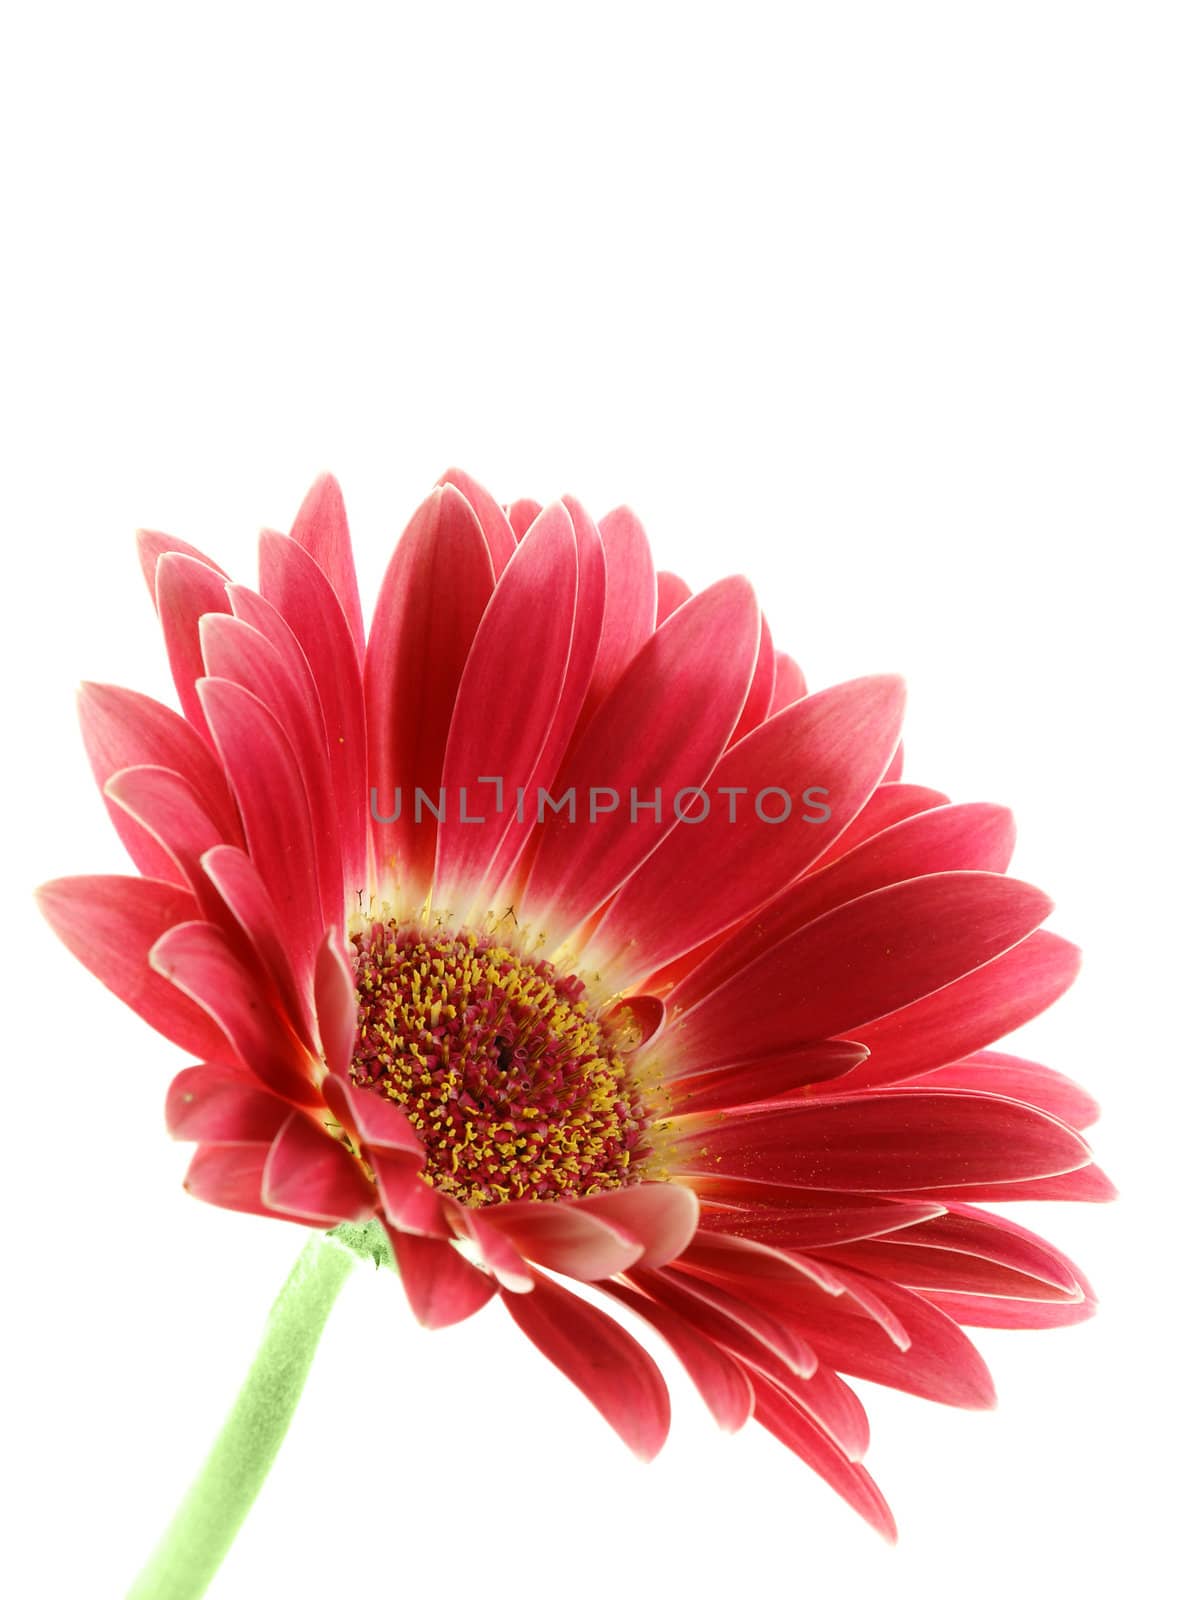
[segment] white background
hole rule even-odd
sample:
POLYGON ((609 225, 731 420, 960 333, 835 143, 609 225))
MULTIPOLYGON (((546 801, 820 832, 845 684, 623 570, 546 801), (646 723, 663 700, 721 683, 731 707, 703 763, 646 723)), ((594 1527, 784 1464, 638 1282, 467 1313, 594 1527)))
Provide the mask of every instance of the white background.
POLYGON ((126 868, 87 773, 73 724, 73 684, 83 676, 169 693, 153 617, 131 550, 137 523, 184 535, 251 582, 256 527, 287 526, 311 477, 328 466, 343 482, 368 595, 411 508, 448 463, 464 465, 503 498, 575 492, 598 513, 625 499, 644 516, 660 562, 700 583, 742 569, 815 686, 871 670, 904 670, 912 689, 908 776, 963 798, 1011 802, 1021 822, 1016 869, 1054 894, 1054 926, 1088 950, 1084 981, 1020 1042, 1091 1087, 1106 1109, 1095 1149, 1125 1193, 1117 1206, 1026 1214, 1087 1266, 1105 1302, 1098 1320, 1070 1331, 977 1334, 1000 1382, 1001 1409, 981 1416, 867 1389, 876 1437, 869 1462, 900 1517, 902 1544, 892 1553, 759 1428, 722 1438, 675 1370, 676 1426, 661 1460, 644 1469, 495 1310, 441 1335, 414 1326, 394 1279, 359 1273, 343 1295, 284 1454, 212 1595, 256 1596, 907 1596, 1179 1593, 1186 1564, 1183 1417, 1187 1404, 1187 679, 1190 400, 1189 13, 1185 5, 611 5, 25 6, 4 40, 4 627, 7 743, 4 1343, 9 1595, 118 1596, 154 1540, 239 1383, 270 1301, 301 1241, 300 1231, 199 1206, 179 1189, 187 1152, 164 1138, 160 1102, 180 1058, 71 962, 34 915, 28 891, 52 874, 126 868))

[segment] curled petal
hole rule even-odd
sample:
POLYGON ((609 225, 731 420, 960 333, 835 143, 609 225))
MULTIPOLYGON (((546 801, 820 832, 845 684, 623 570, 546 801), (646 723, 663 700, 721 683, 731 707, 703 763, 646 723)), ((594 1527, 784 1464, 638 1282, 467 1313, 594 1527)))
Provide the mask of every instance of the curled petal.
POLYGON ((345 953, 343 935, 335 926, 329 928, 316 954, 314 977, 315 1008, 325 1062, 333 1076, 346 1079, 355 1052, 357 1031, 357 999, 354 979, 345 953))
MULTIPOLYGON (((988 1409, 995 1404, 993 1381, 983 1359, 953 1319, 923 1297, 906 1288, 840 1267, 835 1269, 846 1292, 831 1300, 794 1278, 753 1280, 748 1289, 753 1298, 777 1315, 790 1316, 814 1346, 823 1362, 837 1371, 963 1409, 988 1409), (884 1309, 902 1331, 902 1337, 895 1341, 879 1319, 884 1309)), ((739 1279, 725 1280, 737 1289, 739 1279)))
POLYGON ((428 1237, 451 1238, 453 1233, 447 1223, 442 1196, 420 1175, 423 1161, 379 1147, 369 1149, 368 1155, 386 1218, 395 1229, 428 1237))
POLYGON ((484 1264, 504 1289, 512 1293, 526 1293, 533 1290, 536 1279, 533 1271, 520 1251, 504 1234, 485 1219, 482 1211, 457 1205, 452 1212, 459 1237, 470 1240, 475 1246, 484 1264))
POLYGON ((641 1245, 642 1253, 637 1259, 643 1267, 663 1266, 686 1249, 696 1230, 700 1215, 699 1201, 691 1190, 678 1183, 645 1182, 584 1197, 574 1202, 577 1207, 615 1225, 641 1245))
POLYGON ((435 1329, 453 1325, 471 1316, 490 1300, 497 1291, 496 1280, 467 1261, 453 1244, 445 1240, 419 1236, 386 1225, 399 1273, 414 1315, 424 1327, 435 1329))
POLYGON ((594 1281, 620 1273, 642 1257, 645 1247, 639 1238, 626 1227, 588 1211, 581 1203, 565 1200, 552 1204, 535 1201, 512 1201, 490 1208, 492 1225, 507 1237, 529 1260, 582 1281, 594 1281))
POLYGON ((316 1126, 304 1112, 295 1111, 280 1128, 271 1146, 262 1177, 262 1199, 272 1209, 306 1217, 320 1217, 327 1226, 365 1220, 374 1210, 373 1190, 348 1149, 326 1130, 316 1126))

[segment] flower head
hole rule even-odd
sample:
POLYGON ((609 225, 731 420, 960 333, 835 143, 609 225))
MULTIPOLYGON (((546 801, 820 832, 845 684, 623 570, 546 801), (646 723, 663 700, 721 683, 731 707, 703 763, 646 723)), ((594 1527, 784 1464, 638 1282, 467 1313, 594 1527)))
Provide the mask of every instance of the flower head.
POLYGON ((641 1455, 655 1454, 668 1431, 668 1394, 658 1370, 621 1321, 569 1291, 568 1279, 594 1285, 662 1335, 724 1427, 756 1417, 885 1533, 894 1525, 865 1468, 866 1419, 842 1372, 964 1407, 991 1404, 990 1377, 960 1325, 1047 1327, 1089 1315, 1090 1286, 1058 1250, 980 1203, 1042 1198, 1105 1199, 1110 1191, 1079 1133, 1095 1107, 1067 1078, 989 1046, 1051 1004, 1075 976, 1075 949, 1041 926, 1051 907, 1039 890, 1006 875, 1013 840, 1009 813, 901 781, 901 682, 874 676, 809 694, 796 663, 776 648, 748 584, 731 577, 697 594, 654 566, 640 523, 624 509, 595 524, 575 501, 502 507, 463 473, 449 473, 415 515, 388 566, 367 643, 342 501, 333 479, 316 483, 289 536, 262 535, 259 589, 245 588, 181 540, 143 534, 142 561, 159 612, 182 715, 128 689, 85 685, 81 721, 92 768, 139 876, 63 878, 41 890, 42 909, 74 955, 196 1063, 177 1073, 166 1100, 169 1131, 198 1145, 185 1184, 200 1200, 310 1226, 382 1229, 416 1314, 431 1327, 459 1321, 495 1298, 641 1455))

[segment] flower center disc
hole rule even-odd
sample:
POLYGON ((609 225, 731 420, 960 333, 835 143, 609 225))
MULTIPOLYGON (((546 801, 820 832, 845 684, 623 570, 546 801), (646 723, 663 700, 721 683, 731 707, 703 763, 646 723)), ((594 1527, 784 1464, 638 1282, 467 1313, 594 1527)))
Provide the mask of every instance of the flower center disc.
POLYGON ((379 921, 355 936, 359 1044, 350 1070, 354 1081, 399 1103, 427 1149, 426 1175, 435 1187, 468 1205, 597 1193, 637 1181, 648 1152, 643 1134, 650 1120, 639 1088, 609 1031, 585 1000, 585 987, 577 976, 563 976, 549 961, 529 959, 491 937, 469 932, 443 932, 379 921))

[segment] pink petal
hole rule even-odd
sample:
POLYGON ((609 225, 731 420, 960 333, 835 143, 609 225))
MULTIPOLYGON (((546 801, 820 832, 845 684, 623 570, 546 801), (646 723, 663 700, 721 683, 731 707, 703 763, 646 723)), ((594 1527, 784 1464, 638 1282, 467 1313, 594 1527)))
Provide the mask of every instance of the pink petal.
MULTIPOLYGON (((144 695, 109 685, 84 683, 79 690, 79 719, 90 765, 101 790, 113 774, 128 767, 157 766, 177 772, 195 792, 208 815, 217 823, 222 837, 230 843, 242 843, 239 821, 222 773, 211 752, 210 746, 175 712, 144 695)), ((145 876, 184 881, 172 858, 123 808, 105 798, 110 817, 136 865, 145 876)))
POLYGON ((447 1225, 441 1196, 420 1173, 422 1162, 405 1155, 395 1155, 390 1150, 369 1150, 369 1158, 386 1218, 395 1229, 427 1237, 451 1238, 451 1231, 447 1225))
POLYGON ((775 1385, 760 1377, 756 1385, 755 1413, 759 1421, 786 1447, 798 1455, 856 1511, 889 1542, 894 1543, 897 1535, 894 1519, 884 1499, 866 1470, 850 1459, 819 1424, 775 1385))
POLYGON ((714 807, 707 821, 678 825, 616 895, 594 934, 602 972, 613 967, 618 983, 630 983, 717 934, 767 901, 807 870, 860 809, 876 785, 897 738, 906 694, 901 679, 876 677, 841 685, 804 699, 764 723, 730 749, 718 763, 704 789, 714 807), (753 799, 768 788, 784 790, 794 808, 788 821, 777 825, 760 818, 753 799), (722 790, 744 790, 734 822, 722 790), (804 793, 821 796, 805 810, 804 793), (821 814, 831 802, 831 816, 821 814))
MULTIPOLYGON (((754 1239, 710 1233, 701 1228, 684 1254, 674 1265, 682 1271, 729 1282, 731 1287, 741 1287, 737 1280, 753 1281, 775 1278, 781 1281, 793 1280, 801 1284, 811 1283, 819 1293, 834 1297, 845 1293, 844 1283, 828 1264, 812 1256, 777 1248, 754 1239)), ((898 1328, 888 1326, 888 1334, 897 1341, 903 1336, 898 1328)))
POLYGON ((671 572, 660 571, 657 576, 656 627, 660 628, 679 607, 691 598, 692 590, 686 582, 671 572))
POLYGON ((200 1008, 150 967, 149 952, 166 931, 197 916, 198 908, 192 894, 175 886, 153 880, 112 876, 84 876, 54 880, 40 887, 36 896, 40 910, 63 943, 99 980, 161 1034, 190 1053, 208 1060, 228 1062, 235 1058, 223 1033, 200 1008))
POLYGON ((1079 1269, 1060 1251, 1046 1240, 1017 1223, 967 1204, 952 1203, 946 1214, 910 1231, 907 1237, 914 1242, 962 1251, 1006 1266, 1070 1294, 1082 1289, 1084 1281, 1079 1269))
POLYGON ((301 775, 316 854, 323 922, 342 920, 345 897, 340 839, 322 714, 309 673, 300 678, 280 652, 260 632, 234 616, 217 615, 203 618, 199 630, 206 670, 211 677, 234 683, 260 702, 276 720, 290 746, 301 775))
POLYGON ((555 797, 576 790, 578 809, 574 824, 562 813, 547 820, 525 893, 530 912, 548 917, 560 934, 580 925, 616 889, 675 824, 674 802, 677 791, 706 781, 740 713, 757 652, 758 612, 752 593, 743 579, 726 579, 698 596, 645 644, 606 699, 554 782, 555 797), (644 801, 653 801, 656 788, 661 792, 660 818, 648 810, 630 827, 621 811, 629 806, 634 789, 644 801), (591 793, 602 788, 620 797, 616 810, 592 819, 591 793))
POLYGON ((759 653, 753 677, 741 715, 730 740, 731 744, 737 743, 762 723, 768 715, 773 696, 775 680, 775 654, 772 636, 766 617, 761 616, 759 653))
POLYGON ((289 946, 301 981, 306 981, 326 925, 321 906, 313 835, 305 785, 292 747, 278 721, 256 697, 234 683, 221 679, 204 679, 200 690, 203 707, 240 808, 250 855, 289 934, 289 946))
POLYGON ((513 502, 506 507, 506 512, 516 539, 520 541, 544 508, 536 501, 529 498, 523 498, 513 502))
POLYGON ((453 467, 443 474, 439 481, 440 485, 450 484, 461 493, 468 502, 476 516, 488 547, 495 577, 499 579, 505 567, 514 555, 517 543, 509 519, 494 498, 479 484, 466 473, 453 467))
POLYGON ((201 1065, 184 1068, 171 1082, 166 1103, 167 1130, 174 1139, 212 1144, 271 1142, 293 1109, 287 1102, 261 1089, 254 1081, 228 1069, 201 1065))
POLYGON ((993 1383, 983 1359, 954 1321, 912 1290, 838 1268, 850 1292, 833 1301, 795 1279, 754 1280, 749 1293, 776 1315, 790 1316, 816 1348, 823 1364, 841 1372, 962 1409, 989 1409, 995 1402, 993 1383), (905 1331, 904 1340, 895 1344, 865 1306, 877 1298, 867 1295, 871 1284, 905 1331))
POLYGON ((973 1251, 919 1240, 921 1231, 915 1228, 878 1240, 858 1241, 825 1251, 823 1257, 835 1265, 851 1267, 926 1293, 949 1291, 1042 1301, 1072 1303, 1082 1297, 1075 1285, 1063 1288, 1043 1281, 1037 1276, 973 1251))
MULTIPOLYGON (((575 620, 566 671, 563 678, 553 719, 527 784, 522 820, 515 814, 488 869, 491 901, 494 886, 502 885, 494 904, 500 907, 508 901, 516 901, 523 872, 521 864, 529 843, 536 838, 539 789, 550 792, 566 750, 574 739, 581 711, 588 699, 593 667, 600 641, 605 602, 605 559, 597 529, 577 502, 568 497, 564 503, 575 531, 578 560, 578 580, 575 620)), ((536 521, 535 528, 551 514, 550 508, 536 521)), ((535 529, 527 532, 525 543, 530 543, 535 529)))
POLYGON ((514 1293, 529 1293, 535 1288, 536 1276, 519 1250, 496 1228, 485 1217, 482 1209, 456 1205, 452 1213, 459 1236, 472 1242, 476 1247, 486 1268, 493 1274, 502 1288, 514 1293))
POLYGON ((203 614, 229 611, 225 580, 219 572, 202 562, 180 554, 165 554, 157 563, 157 605, 172 674, 182 710, 187 720, 204 738, 208 738, 208 728, 195 685, 205 672, 200 645, 198 623, 203 614))
POLYGON ((1044 1113, 1014 1101, 957 1090, 909 1091, 899 1093, 841 1096, 738 1115, 688 1135, 675 1158, 674 1166, 825 1189, 882 1192, 965 1188, 969 1185, 1050 1176, 1085 1166, 1091 1155, 1080 1135, 1044 1113))
POLYGON ((449 1241, 411 1234, 386 1226, 399 1273, 414 1315, 423 1326, 433 1329, 449 1326, 464 1320, 480 1309, 497 1292, 496 1280, 471 1265, 449 1241))
POLYGON ((322 474, 305 496, 289 536, 310 555, 327 579, 339 603, 355 646, 358 662, 364 663, 364 628, 355 567, 345 508, 339 484, 330 474, 322 474))
POLYGON ((221 843, 220 831, 204 810, 194 790, 177 772, 157 766, 139 766, 116 772, 105 784, 105 794, 138 823, 168 854, 172 864, 185 880, 207 917, 218 902, 200 865, 203 853, 221 843))
POLYGON ((639 519, 627 507, 619 507, 600 520, 599 530, 606 557, 606 601, 599 649, 589 691, 589 707, 595 711, 656 627, 656 582, 649 544, 639 519))
POLYGON ((787 1097, 812 1084, 845 1076, 866 1058, 864 1048, 846 1040, 831 1040, 794 1048, 769 1057, 697 1073, 669 1082, 668 1093, 674 1113, 681 1116, 697 1112, 728 1110, 787 1097))
POLYGON ((637 1290, 613 1281, 602 1285, 603 1290, 645 1320, 668 1344, 684 1368, 719 1426, 729 1432, 737 1432, 753 1413, 753 1388, 741 1365, 714 1342, 696 1330, 684 1316, 676 1313, 637 1290))
POLYGON ((279 1130, 270 1149, 262 1177, 262 1199, 268 1207, 295 1215, 321 1218, 328 1227, 343 1221, 361 1222, 373 1213, 375 1201, 373 1189, 350 1153, 337 1139, 318 1127, 302 1111, 295 1111, 279 1130))
POLYGON ((257 868, 242 850, 219 845, 202 857, 202 868, 226 908, 227 916, 215 919, 228 932, 228 916, 245 940, 254 960, 278 998, 279 1004, 303 1045, 315 1054, 314 1015, 312 1000, 305 983, 301 989, 275 907, 257 868))
POLYGON ((910 1081, 922 1087, 951 1087, 998 1094, 1034 1105, 1078 1129, 1092 1125, 1098 1118, 1099 1106, 1080 1086, 1067 1077, 1045 1066, 1013 1056, 991 1051, 980 1051, 971 1056, 910 1081))
POLYGON ((800 884, 793 893, 794 913, 805 921, 862 894, 911 878, 936 873, 967 870, 1000 874, 1006 871, 1014 848, 1015 832, 1012 814, 1004 807, 984 803, 945 804, 911 816, 874 835, 800 884))
POLYGON ((255 1215, 273 1217, 317 1228, 325 1227, 322 1219, 272 1211, 261 1198, 263 1172, 271 1147, 269 1143, 227 1145, 201 1145, 196 1149, 182 1185, 196 1199, 228 1209, 255 1215))
POLYGON ((261 593, 286 622, 306 657, 321 705, 342 847, 344 874, 349 890, 363 890, 367 882, 367 842, 368 836, 365 713, 364 688, 355 643, 333 588, 313 559, 295 541, 267 531, 261 535, 259 549, 261 593))
POLYGON ((911 878, 952 871, 1004 872, 1014 844, 1013 819, 1005 808, 985 804, 945 805, 917 814, 868 839, 850 852, 804 877, 773 902, 720 939, 699 964, 682 975, 668 1000, 671 1006, 686 1006, 781 940, 824 913, 868 893, 911 878))
POLYGON ((1104 1204, 1117 1198, 1117 1191, 1108 1176, 1091 1163, 1083 1167, 1057 1175, 1000 1182, 979 1182, 967 1185, 926 1191, 913 1197, 920 1198, 991 1202, 1057 1200, 1104 1204))
POLYGON ((848 1088, 861 1090, 924 1074, 988 1045, 1046 1010, 1074 981, 1081 961, 1076 947, 1047 930, 1039 930, 997 958, 939 991, 855 1031, 856 1041, 868 1047, 871 1056, 857 1068, 848 1088))
POLYGON ((1026 938, 1051 910, 1051 901, 1033 886, 993 874, 954 872, 913 879, 872 892, 826 913, 776 944, 681 1016, 673 998, 668 1034, 691 1062, 749 1058, 840 1033, 869 1044, 863 1025, 922 998, 975 970, 1026 938))
POLYGON ((985 804, 944 805, 913 816, 880 833, 790 887, 787 892, 726 937, 708 957, 684 979, 669 998, 672 1005, 688 1003, 771 946, 828 911, 871 892, 912 878, 953 871, 1005 872, 1014 842, 1013 819, 1005 808, 985 804))
POLYGON ((355 1053, 357 1041, 357 999, 354 980, 348 962, 342 933, 334 927, 328 930, 318 949, 314 972, 315 1009, 324 1059, 331 1074, 346 1080, 355 1053))
POLYGON ((1029 1300, 961 1293, 931 1292, 924 1297, 958 1323, 970 1326, 1013 1329, 1041 1329, 1075 1325, 1092 1317, 1097 1311, 1097 1300, 1086 1296, 1070 1301, 1029 1300))
POLYGON ((425 1161, 425 1148, 400 1106, 381 1092, 356 1086, 350 1080, 328 1076, 323 1085, 325 1098, 338 1120, 352 1129, 358 1139, 371 1151, 382 1151, 413 1159, 420 1169, 425 1161))
POLYGON ((512 1201, 489 1208, 488 1219, 525 1257, 543 1267, 588 1282, 612 1276, 623 1271, 643 1256, 644 1245, 633 1233, 611 1220, 604 1220, 567 1199, 549 1204, 537 1201, 512 1201))
POLYGON ((830 1438, 852 1463, 862 1460, 869 1446, 870 1438, 868 1418, 863 1405, 856 1395, 830 1367, 821 1364, 810 1377, 787 1381, 780 1385, 787 1397, 795 1401, 830 1438))
POLYGON ((651 1461, 665 1443, 670 1421, 670 1405, 666 1385, 656 1365, 615 1320, 542 1277, 531 1294, 517 1295, 502 1291, 502 1299, 514 1322, 549 1361, 571 1380, 588 1398, 635 1454, 651 1461))
POLYGON ((418 511, 401 537, 382 584, 366 654, 365 679, 369 757, 369 785, 377 794, 373 831, 377 865, 387 876, 401 876, 407 899, 416 903, 429 887, 435 848, 435 823, 429 816, 415 824, 415 791, 420 788, 437 804, 447 738, 461 676, 482 614, 493 590, 492 562, 479 523, 464 497, 449 485, 434 492, 418 511), (394 813, 394 791, 401 790, 401 816, 392 823, 375 821, 394 813))
MULTIPOLYGON (((454 897, 464 897, 456 912, 466 913, 475 887, 489 881, 489 867, 514 816, 515 791, 531 782, 555 719, 572 649, 578 590, 577 539, 565 507, 554 505, 540 517, 517 548, 479 624, 461 679, 443 760, 443 781, 449 802, 438 832, 433 898, 436 904, 456 905, 454 897), (481 777, 500 779, 500 786, 478 784, 481 777), (483 822, 464 820, 468 814, 485 817, 483 822)), ((592 660, 590 651, 585 676, 570 711, 573 721, 585 693, 592 660)))
POLYGON ((722 1284, 667 1269, 657 1273, 636 1268, 629 1276, 632 1283, 672 1310, 733 1355, 748 1362, 755 1371, 766 1372, 784 1384, 810 1376, 818 1369, 817 1351, 792 1327, 752 1301, 748 1295, 731 1292, 722 1284))
POLYGON ((741 1236, 784 1249, 802 1250, 886 1234, 942 1214, 946 1208, 941 1202, 893 1200, 884 1197, 794 1188, 712 1175, 695 1182, 702 1200, 701 1229, 741 1236))
POLYGON ((883 782, 875 791, 871 799, 846 830, 842 833, 826 856, 826 861, 836 859, 878 833, 916 814, 948 803, 948 797, 941 792, 921 786, 901 783, 883 782))
POLYGON ((160 557, 172 553, 179 554, 195 560, 208 567, 225 580, 228 576, 220 566, 206 554, 184 540, 167 534, 146 529, 137 531, 137 547, 140 566, 152 600, 157 603, 157 568, 160 557))
POLYGON ((787 706, 804 697, 808 693, 805 675, 791 656, 782 652, 777 652, 775 658, 775 681, 770 714, 775 715, 787 706))
POLYGON ((643 1267, 651 1268, 664 1265, 688 1247, 700 1219, 700 1206, 695 1194, 685 1186, 664 1182, 642 1182, 637 1184, 582 1197, 573 1202, 576 1207, 614 1225, 642 1245, 642 1252, 637 1259, 643 1267))
POLYGON ((270 1011, 252 977, 236 959, 224 935, 212 923, 187 922, 172 927, 157 940, 148 954, 151 967, 208 1014, 226 1039, 214 1059, 228 1059, 230 1044, 236 1061, 243 1062, 268 1088, 300 1104, 313 1104, 320 1098, 311 1080, 311 1062, 281 1018, 270 1011))

